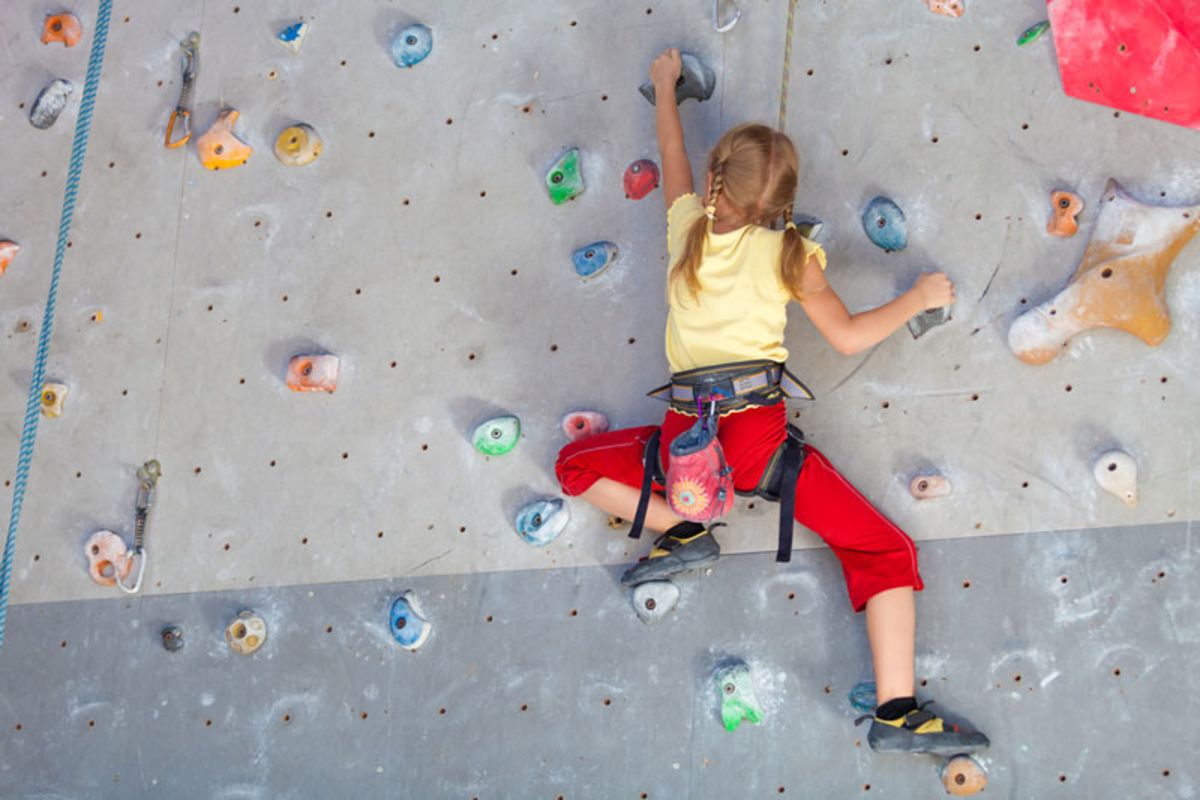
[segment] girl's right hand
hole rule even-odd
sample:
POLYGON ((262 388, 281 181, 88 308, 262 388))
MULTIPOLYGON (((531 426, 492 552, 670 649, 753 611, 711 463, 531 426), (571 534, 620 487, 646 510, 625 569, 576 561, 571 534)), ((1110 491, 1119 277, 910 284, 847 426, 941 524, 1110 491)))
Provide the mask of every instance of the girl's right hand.
POLYGON ((650 79, 656 89, 660 86, 666 85, 673 88, 681 73, 682 67, 680 53, 677 48, 668 48, 655 59, 650 68, 650 79))
POLYGON ((913 288, 920 298, 924 309, 930 310, 950 305, 955 302, 955 294, 954 285, 944 273, 940 272, 923 273, 919 276, 913 288))

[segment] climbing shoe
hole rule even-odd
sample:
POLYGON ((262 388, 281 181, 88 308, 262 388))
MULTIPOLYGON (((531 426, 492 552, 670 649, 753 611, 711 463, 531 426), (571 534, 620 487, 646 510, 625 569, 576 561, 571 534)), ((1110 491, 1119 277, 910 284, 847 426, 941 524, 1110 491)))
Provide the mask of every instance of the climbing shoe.
POLYGON ((856 726, 869 718, 872 722, 868 735, 868 743, 873 751, 884 753, 927 753, 941 755, 965 754, 986 748, 990 745, 989 739, 981 732, 960 730, 958 726, 947 722, 942 718, 925 709, 932 701, 917 706, 914 701, 912 709, 894 719, 881 719, 878 708, 875 715, 865 715, 856 720, 856 726))
POLYGON ((723 523, 715 523, 697 532, 668 532, 657 539, 649 556, 629 569, 622 575, 621 582, 625 585, 634 585, 655 580, 662 580, 674 575, 704 567, 716 562, 720 554, 720 547, 712 533, 713 529, 720 527, 723 523))

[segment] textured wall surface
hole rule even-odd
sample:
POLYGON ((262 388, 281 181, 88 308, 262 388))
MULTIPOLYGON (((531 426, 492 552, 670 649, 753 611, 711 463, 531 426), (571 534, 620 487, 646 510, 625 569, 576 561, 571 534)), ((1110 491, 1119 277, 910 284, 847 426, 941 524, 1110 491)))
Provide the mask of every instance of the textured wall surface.
MULTIPOLYGON (((778 118, 787 2, 746 0, 730 33, 713 32, 710 2, 256 3, 117 2, 61 292, 47 377, 71 387, 62 418, 42 421, 17 546, 8 637, 3 650, 3 795, 93 796, 158 789, 164 796, 328 796, 355 786, 383 796, 729 796, 800 792, 939 793, 933 762, 873 758, 853 745, 844 692, 867 672, 860 624, 849 617, 829 553, 814 549, 785 569, 756 554, 688 583, 676 625, 642 630, 611 577, 640 553, 596 511, 571 501, 572 525, 548 548, 530 548, 513 533, 512 515, 528 499, 558 493, 552 470, 564 412, 596 407, 621 426, 656 422, 663 408, 642 394, 663 381, 665 215, 659 191, 638 202, 624 198, 620 176, 632 160, 656 157, 652 109, 636 91, 654 54, 672 44, 696 53, 718 73, 714 98, 680 107, 694 165, 729 125, 778 118), (102 527, 131 538, 136 466, 152 456, 163 463, 144 597, 125 601, 87 579, 82 542, 102 527), (192 149, 164 150, 160 139, 180 88, 179 39, 202 33, 193 122, 203 132, 223 106, 241 111, 236 132, 256 150, 244 167, 206 172, 192 149), (776 706, 765 727, 726 736, 712 717, 703 676, 725 649, 758 659, 776 706), (388 591, 413 586, 426 596, 438 633, 414 658, 388 645, 380 620, 388 591), (220 629, 242 605, 270 615, 274 638, 251 662, 226 657, 220 629), (289 357, 323 350, 342 358, 337 393, 296 395, 283 382, 289 357), (802 634, 771 623, 754 602, 817 570, 802 634), (498 411, 520 415, 525 435, 512 454, 488 460, 470 446, 472 427, 498 411), (326 142, 316 164, 285 168, 270 151, 277 132, 296 121, 314 125, 326 142), (581 148, 586 193, 562 207, 547 200, 543 172, 570 145, 581 148), (434 53, 411 71, 393 67, 387 48, 397 28, 418 19, 434 29, 434 53), (571 251, 601 238, 620 245, 616 266, 585 283, 571 269, 571 251), (171 662, 155 643, 159 622, 187 622, 189 648, 171 662), (273 33, 302 14, 313 26, 298 55, 279 47, 273 33), (420 716, 442 701, 480 710, 439 730, 420 716), (588 705, 611 690, 620 724, 588 705), (312 726, 276 729, 284 707, 312 726), (328 786, 299 779, 318 762, 328 786), (528 697, 534 716, 508 713, 528 697)), ((1019 49, 1015 38, 1046 13, 1041 2, 973 3, 959 20, 929 14, 921 0, 798 3, 785 125, 805 162, 797 208, 823 219, 830 280, 853 311, 885 302, 924 269, 945 269, 959 288, 953 321, 916 341, 903 331, 856 358, 835 354, 794 307, 790 363, 819 399, 792 407, 806 433, 878 507, 926 546, 922 673, 947 679, 952 701, 1005 745, 989 756, 996 795, 1049 797, 1065 774, 1075 796, 1193 796, 1194 725, 1195 679, 1182 665, 1196 656, 1195 544, 1200 244, 1183 249, 1165 285, 1174 328, 1158 348, 1113 331, 1083 334, 1052 364, 1032 368, 1015 359, 1004 339, 1016 313, 1057 293, 1080 261, 1108 177, 1145 202, 1200 202, 1197 133, 1063 96, 1050 35, 1019 49), (1142 502, 1131 510, 1092 481, 1092 460, 1116 445, 1138 460, 1142 502), (888 255, 865 239, 858 215, 880 193, 905 209, 911 245, 888 255), (1048 236, 1049 192, 1073 189, 1088 203, 1074 239, 1048 236), (910 477, 930 468, 953 480, 954 496, 918 505, 907 492, 910 477), (1060 586, 1058 561, 1086 570, 1060 586)), ((44 6, 22 0, 0 30, 0 139, 8 159, 0 232, 23 248, 0 282, 0 473, 8 500, 95 12, 94 3, 65 2, 85 23, 80 47, 39 44, 44 6), (77 91, 56 126, 36 131, 25 118, 37 91, 54 76, 74 81, 77 91)), ((722 543, 728 553, 772 551, 777 508, 741 500, 722 543)))

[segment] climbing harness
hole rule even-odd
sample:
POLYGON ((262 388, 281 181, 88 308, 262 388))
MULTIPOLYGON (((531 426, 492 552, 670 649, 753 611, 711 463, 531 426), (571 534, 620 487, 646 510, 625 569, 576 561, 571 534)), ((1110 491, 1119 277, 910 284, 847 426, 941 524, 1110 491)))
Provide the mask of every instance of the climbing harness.
POLYGON ((721 415, 753 405, 772 405, 782 401, 785 397, 815 399, 811 391, 782 364, 768 360, 753 360, 706 367, 673 374, 670 382, 649 392, 648 396, 671 403, 673 409, 681 413, 693 414, 692 404, 702 397, 714 397, 718 399, 717 411, 721 415))
POLYGON ((53 327, 58 287, 82 172, 104 55, 113 0, 99 0, 95 30, 70 158, 50 284, 32 373, 19 449, 16 474, 13 483, 12 507, 7 535, 0 566, 0 646, 2 646, 16 537, 36 438, 50 337, 53 327))
MULTIPOLYGON (((813 399, 812 393, 781 363, 764 360, 719 365, 672 374, 671 382, 650 392, 649 396, 669 402, 674 410, 684 413, 694 413, 692 403, 709 402, 712 438, 716 442, 717 419, 723 414, 748 407, 774 405, 787 397, 813 399)), ((737 495, 757 497, 780 504, 779 538, 776 561, 783 563, 790 561, 793 540, 796 484, 805 458, 805 439, 800 429, 788 423, 786 439, 771 456, 755 489, 747 492, 735 491, 737 495)), ((640 539, 654 483, 666 487, 669 503, 673 496, 669 474, 663 474, 659 457, 660 431, 655 431, 646 442, 643 458, 644 471, 638 504, 629 537, 640 539)), ((694 452, 698 440, 694 431, 709 419, 704 413, 696 413, 699 418, 694 427, 678 437, 670 446, 673 466, 677 441, 688 452, 694 452)), ((718 461, 710 461, 710 472, 720 473, 727 469, 721 453, 718 461)), ((733 500, 731 496, 724 502, 724 510, 708 518, 708 522, 728 512, 733 500)), ((672 509, 683 517, 689 517, 672 503, 672 509)))
POLYGON ((157 482, 161 475, 161 468, 158 460, 149 460, 138 469, 137 475, 139 483, 135 514, 135 531, 134 548, 128 558, 132 560, 136 558, 138 563, 136 577, 132 586, 126 586, 122 579, 120 569, 114 572, 117 586, 126 594, 135 594, 140 591, 147 561, 147 555, 144 545, 145 530, 149 512, 154 503, 157 482))
POLYGON ((725 33, 732 29, 736 24, 740 18, 741 11, 734 4, 735 8, 734 15, 723 23, 721 20, 721 0, 713 0, 713 23, 715 31, 719 33, 725 33))
POLYGON ((174 149, 185 145, 190 139, 192 134, 190 121, 191 113, 191 102, 194 83, 198 75, 199 66, 198 51, 200 37, 198 32, 192 32, 181 42, 182 54, 182 82, 179 98, 175 109, 171 112, 164 138, 164 146, 169 149, 174 149), (177 123, 183 132, 178 138, 172 138, 177 123))

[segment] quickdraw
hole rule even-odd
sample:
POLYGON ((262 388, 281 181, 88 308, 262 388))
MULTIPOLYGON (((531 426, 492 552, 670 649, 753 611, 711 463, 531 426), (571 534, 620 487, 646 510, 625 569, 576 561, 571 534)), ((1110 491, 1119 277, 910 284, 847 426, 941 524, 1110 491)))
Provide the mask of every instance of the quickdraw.
POLYGON ((137 474, 139 486, 135 510, 135 532, 134 547, 128 558, 137 561, 136 577, 132 586, 126 586, 121 577, 121 571, 115 571, 116 585, 126 594, 137 594, 141 588, 148 556, 144 544, 145 531, 149 512, 154 503, 157 482, 161 475, 161 466, 157 460, 149 460, 139 468, 137 474))
POLYGON ((191 103, 193 88, 199 69, 198 52, 200 37, 198 32, 191 32, 181 43, 182 53, 182 84, 177 105, 170 115, 164 138, 164 146, 169 149, 174 149, 184 145, 191 139, 191 103), (183 133, 178 138, 174 138, 175 129, 178 124, 183 133))

